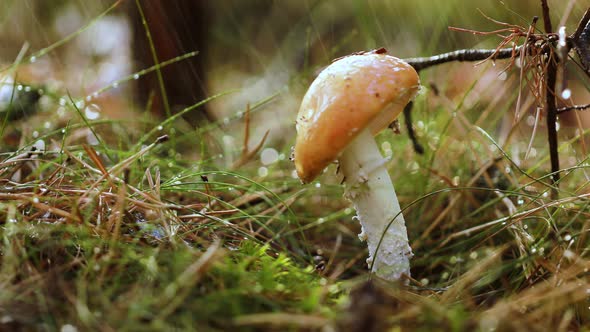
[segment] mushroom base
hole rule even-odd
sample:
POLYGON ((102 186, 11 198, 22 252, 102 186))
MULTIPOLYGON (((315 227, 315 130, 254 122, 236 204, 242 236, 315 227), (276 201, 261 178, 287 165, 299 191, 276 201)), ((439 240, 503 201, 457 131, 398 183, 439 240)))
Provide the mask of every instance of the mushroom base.
POLYGON ((410 266, 409 261, 413 254, 408 242, 407 232, 397 197, 390 177, 385 166, 387 161, 382 156, 370 130, 364 129, 343 152, 339 159, 340 170, 344 176, 345 196, 353 205, 357 213, 356 218, 361 222, 362 232, 359 236, 362 241, 366 239, 369 250, 368 264, 379 277, 389 280, 399 280, 402 274, 410 275, 410 266))

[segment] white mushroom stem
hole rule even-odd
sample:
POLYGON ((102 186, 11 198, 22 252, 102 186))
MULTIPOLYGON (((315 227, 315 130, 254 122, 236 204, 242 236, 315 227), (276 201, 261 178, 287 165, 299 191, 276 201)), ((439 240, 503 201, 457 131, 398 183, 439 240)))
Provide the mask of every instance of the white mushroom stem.
POLYGON ((382 278, 389 280, 399 280, 402 274, 410 275, 410 267, 409 260, 413 255, 409 245, 406 227, 392 182, 385 166, 387 160, 383 158, 370 130, 365 128, 343 152, 339 159, 339 167, 344 177, 345 189, 345 196, 353 204, 362 227, 361 240, 366 240, 369 248, 369 257, 366 262, 370 266, 374 262, 372 271, 382 278), (385 230, 391 221, 389 228, 385 230))

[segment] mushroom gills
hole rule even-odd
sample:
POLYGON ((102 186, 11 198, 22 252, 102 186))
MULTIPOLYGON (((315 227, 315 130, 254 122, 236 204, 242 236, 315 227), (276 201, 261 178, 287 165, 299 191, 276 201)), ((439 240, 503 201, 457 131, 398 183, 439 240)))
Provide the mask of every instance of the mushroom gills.
POLYGON ((369 250, 368 266, 373 265, 372 272, 385 279, 396 280, 400 278, 402 274, 410 275, 410 266, 409 261, 413 254, 408 242, 408 238, 404 220, 394 188, 386 167, 386 160, 381 154, 370 129, 367 128, 361 131, 348 147, 344 150, 338 159, 341 171, 345 181, 345 197, 350 200, 357 212, 356 218, 360 221, 362 227, 361 240, 366 239, 369 250), (394 219, 388 229, 387 225, 394 219))

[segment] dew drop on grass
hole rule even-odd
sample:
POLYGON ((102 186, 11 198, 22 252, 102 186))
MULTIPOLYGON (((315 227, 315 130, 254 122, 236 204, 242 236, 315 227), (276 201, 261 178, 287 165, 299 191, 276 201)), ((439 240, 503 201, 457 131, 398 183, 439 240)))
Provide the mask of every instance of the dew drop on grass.
POLYGON ((265 167, 259 167, 258 170, 258 176, 262 177, 266 177, 268 174, 268 169, 265 167))
POLYGON ((91 104, 84 109, 84 113, 87 119, 90 120, 95 120, 99 118, 100 116, 100 107, 95 104, 91 104))
POLYGON ((32 203, 39 203, 39 198, 38 197, 34 197, 32 201, 34 202, 32 203))
POLYGON ((429 279, 426 278, 422 278, 420 281, 420 282, 423 286, 427 286, 429 283, 429 279))
POLYGON ((322 187, 321 186, 321 184, 322 183, 319 182, 315 183, 315 187, 318 188, 322 187))
POLYGON ((29 86, 25 86, 24 91, 26 92, 30 92, 31 91, 31 87, 29 86))
POLYGON ((524 200, 520 198, 517 200, 517 204, 519 205, 523 205, 524 204, 524 200))
POLYGON ((61 106, 65 106, 67 102, 65 98, 63 97, 61 97, 58 102, 59 105, 61 106))
POLYGON ((44 125, 43 125, 45 129, 49 129, 51 127, 51 123, 48 121, 44 122, 44 125))
POLYGON ((344 211, 345 214, 347 215, 352 213, 352 209, 350 208, 346 208, 344 211))
POLYGON ((470 258, 474 260, 478 258, 478 253, 474 251, 475 252, 471 252, 469 256, 470 258))
POLYGON ((45 151, 45 143, 42 139, 38 140, 33 144, 33 147, 35 147, 36 151, 45 151))
POLYGON ((569 89, 564 89, 561 94, 561 97, 564 99, 569 99, 571 96, 571 90, 569 89))
POLYGON ((157 130, 162 131, 163 130, 163 126, 161 125, 160 124, 157 128, 157 130))
POLYGON ((32 137, 35 138, 39 137, 39 132, 35 130, 34 132, 33 130, 32 137))
POLYGON ((16 87, 18 91, 22 91, 23 89, 23 85, 19 85, 21 84, 17 85, 17 87, 16 87))
POLYGON ((37 57, 35 56, 31 56, 29 59, 30 63, 35 63, 37 61, 37 57))
POLYGON ((566 234, 563 238, 564 241, 570 241, 572 238, 573 237, 569 234, 566 234))
POLYGON ((137 80, 138 78, 139 80, 140 75, 136 73, 136 74, 133 75, 133 79, 137 80))
POLYGON ((112 87, 116 89, 117 87, 118 89, 119 83, 118 82, 114 82, 112 85, 112 87))
POLYGON ((325 218, 321 217, 317 219, 317 223, 320 224, 324 223, 325 222, 325 218))
POLYGON ((278 160, 279 155, 277 150, 273 148, 267 148, 263 149, 260 155, 260 159, 262 164, 264 165, 268 165, 274 163, 278 160))

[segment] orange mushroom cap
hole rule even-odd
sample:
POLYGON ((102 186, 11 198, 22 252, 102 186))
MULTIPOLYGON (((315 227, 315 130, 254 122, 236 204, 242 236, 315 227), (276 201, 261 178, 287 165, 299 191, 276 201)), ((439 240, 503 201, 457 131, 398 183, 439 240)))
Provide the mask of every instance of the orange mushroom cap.
POLYGON ((368 53, 351 55, 337 60, 323 70, 313 82, 302 100, 297 119, 297 135, 294 153, 294 160, 298 176, 305 184, 316 178, 324 168, 334 161, 354 138, 365 128, 369 128, 374 135, 394 121, 405 106, 416 94, 420 86, 418 75, 414 68, 402 60, 385 54, 372 52, 368 53))

